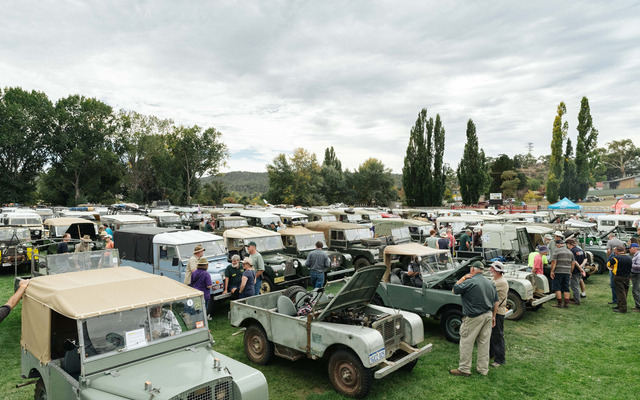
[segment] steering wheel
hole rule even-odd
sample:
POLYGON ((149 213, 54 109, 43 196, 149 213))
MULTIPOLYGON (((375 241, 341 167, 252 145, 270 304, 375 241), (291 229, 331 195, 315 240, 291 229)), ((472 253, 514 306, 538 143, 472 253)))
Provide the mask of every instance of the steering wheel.
POLYGON ((115 333, 111 332, 113 333, 108 333, 105 338, 106 341, 111 344, 117 348, 125 347, 124 346, 125 342, 123 336, 119 334, 115 333))

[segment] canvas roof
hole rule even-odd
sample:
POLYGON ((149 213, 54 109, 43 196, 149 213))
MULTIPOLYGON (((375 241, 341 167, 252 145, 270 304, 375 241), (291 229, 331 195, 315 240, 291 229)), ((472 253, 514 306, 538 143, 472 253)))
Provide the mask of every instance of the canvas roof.
POLYGON ((306 227, 313 230, 317 230, 340 229, 369 229, 366 227, 361 225, 349 223, 342 222, 326 221, 315 221, 307 223, 306 227))
POLYGON ((96 224, 92 221, 88 220, 84 218, 68 217, 63 217, 59 218, 51 218, 44 221, 44 225, 53 226, 68 226, 72 224, 96 224))
POLYGON ((274 236, 279 236, 281 235, 277 232, 258 227, 250 227, 248 228, 238 228, 227 230, 223 233, 224 238, 244 239, 248 239, 257 237, 274 236))
POLYGON ((400 255, 410 255, 425 256, 435 254, 439 254, 446 253, 450 250, 444 249, 440 250, 425 246, 418 243, 408 243, 406 244, 394 245, 386 246, 384 250, 385 255, 389 254, 400 255))
POLYGON ((102 220, 106 221, 110 220, 120 222, 156 222, 151 218, 143 215, 129 214, 119 214, 117 215, 108 215, 102 216, 102 220))
POLYGON ((146 273, 130 267, 118 267, 74 272, 32 278, 24 296, 22 310, 22 332, 21 345, 44 363, 50 360, 52 310, 71 319, 82 319, 150 305, 173 301, 202 295, 202 292, 165 277, 146 273))
POLYGON ((278 233, 285 236, 307 235, 311 235, 320 233, 321 235, 321 232, 316 231, 303 227, 293 227, 289 228, 281 229, 278 233))
POLYGON ((160 233, 153 238, 153 243, 158 243, 172 245, 179 245, 193 243, 206 242, 223 239, 221 236, 206 232, 197 230, 179 230, 177 231, 160 233))

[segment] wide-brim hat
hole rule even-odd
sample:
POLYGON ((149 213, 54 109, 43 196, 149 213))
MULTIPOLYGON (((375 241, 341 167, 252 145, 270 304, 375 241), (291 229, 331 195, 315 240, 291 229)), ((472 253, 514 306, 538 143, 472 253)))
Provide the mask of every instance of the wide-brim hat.
POLYGON ((204 257, 202 257, 198 259, 197 265, 209 265, 209 261, 204 257))
POLYGON ((560 231, 555 231, 554 234, 556 236, 564 237, 562 236, 564 236, 562 232, 560 231))
POLYGON ((84 242, 90 242, 92 241, 89 235, 85 235, 80 239, 84 242))
POLYGON ((199 244, 195 246, 193 253, 195 254, 199 252, 204 251, 203 245, 199 244))
POLYGON ((496 261, 491 264, 491 268, 498 272, 504 272, 504 265, 503 263, 499 261, 496 261))
POLYGON ((440 236, 444 238, 446 238, 448 236, 446 232, 445 231, 441 231, 443 232, 440 232, 440 236))
POLYGON ((109 235, 108 234, 106 231, 102 231, 100 234, 101 237, 105 237, 109 235))

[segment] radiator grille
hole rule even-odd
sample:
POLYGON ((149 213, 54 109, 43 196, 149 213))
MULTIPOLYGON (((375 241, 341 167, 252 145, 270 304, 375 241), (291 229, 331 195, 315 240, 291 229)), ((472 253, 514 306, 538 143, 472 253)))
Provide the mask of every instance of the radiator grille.
POLYGON ((285 274, 283 275, 288 276, 294 275, 296 274, 296 270, 293 265, 293 261, 289 259, 285 263, 285 274))
POLYGON ((203 384, 189 390, 171 398, 170 400, 235 400, 233 381, 231 377, 227 377, 221 379, 203 384))
POLYGON ((381 333, 388 353, 395 351, 398 347, 404 336, 404 321, 401 314, 397 314, 384 319, 373 324, 374 329, 381 333))

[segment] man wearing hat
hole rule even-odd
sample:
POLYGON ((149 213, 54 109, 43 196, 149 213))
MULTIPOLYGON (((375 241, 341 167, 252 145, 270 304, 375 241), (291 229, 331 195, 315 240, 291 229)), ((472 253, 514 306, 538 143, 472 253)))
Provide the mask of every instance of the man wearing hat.
POLYGON ((255 271, 255 287, 254 292, 256 295, 260 294, 261 286, 263 278, 263 274, 265 270, 263 258, 257 250, 257 245, 254 241, 250 241, 247 248, 249 254, 252 261, 252 266, 255 271))
POLYGON ((627 313, 627 297, 632 267, 632 260, 630 256, 625 253, 625 246, 618 246, 614 248, 614 256, 610 258, 607 266, 614 275, 613 279, 617 298, 617 307, 613 307, 613 311, 619 313, 627 313))
POLYGON ((84 235, 81 239, 81 243, 77 244, 75 248, 75 253, 83 252, 87 252, 91 251, 91 247, 90 245, 92 241, 89 235, 84 235))
POLYGON ((569 308, 570 284, 570 277, 573 270, 577 265, 573 253, 565 247, 563 240, 556 240, 556 248, 553 254, 551 264, 551 271, 550 275, 552 279, 552 290, 555 291, 557 303, 558 304, 552 307, 564 308, 569 308))
POLYGON ((460 328, 460 351, 459 368, 448 371, 453 375, 467 377, 471 375, 472 358, 474 343, 478 343, 476 368, 479 374, 487 376, 489 369, 490 343, 492 326, 495 326, 499 302, 498 294, 495 285, 483 276, 484 266, 483 262, 477 261, 472 264, 470 272, 458 280, 452 289, 452 293, 461 295, 463 311, 463 322, 460 328))
POLYGON ((193 255, 188 261, 185 272, 185 276, 184 283, 186 285, 191 285, 191 277, 193 272, 197 269, 198 261, 204 254, 204 250, 203 245, 199 244, 194 247, 193 255))
POLYGON ((632 258, 631 278, 632 286, 632 295, 635 303, 635 307, 631 310, 635 312, 640 312, 640 251, 638 243, 631 243, 629 247, 629 252, 632 258))
POLYGON ((544 245, 540 245, 537 252, 532 253, 533 257, 530 257, 529 265, 532 269, 532 273, 533 272, 540 275, 544 274, 544 268, 545 260, 548 260, 547 257, 549 253, 549 248, 544 245))
POLYGON ((490 343, 490 357, 495 359, 490 365, 497 368, 505 363, 505 351, 504 332, 503 328, 505 315, 507 311, 506 303, 509 287, 507 280, 503 276, 504 270, 504 266, 500 261, 496 261, 491 264, 490 272, 491 271, 498 295, 499 303, 497 312, 495 318, 495 324, 492 329, 490 343))

